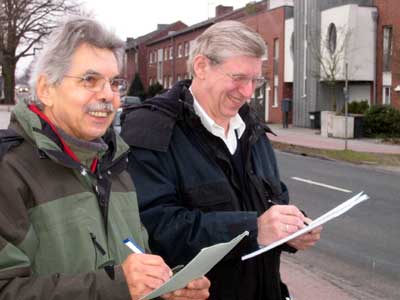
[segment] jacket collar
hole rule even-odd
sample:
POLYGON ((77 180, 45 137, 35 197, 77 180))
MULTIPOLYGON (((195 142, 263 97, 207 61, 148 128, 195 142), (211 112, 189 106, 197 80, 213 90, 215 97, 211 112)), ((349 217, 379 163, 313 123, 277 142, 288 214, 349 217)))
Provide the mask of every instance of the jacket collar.
MULTIPOLYGON (((68 167, 77 168, 81 167, 79 160, 66 150, 63 139, 62 139, 53 125, 28 108, 26 104, 21 102, 16 105, 12 113, 11 122, 11 127, 18 127, 17 124, 22 127, 21 135, 28 137, 38 148, 40 153, 44 153, 52 159, 68 167)), ((106 133, 103 137, 104 142, 108 145, 108 151, 103 155, 102 159, 108 158, 111 162, 129 150, 128 146, 124 143, 120 137, 116 135, 112 129, 108 129, 106 133)))

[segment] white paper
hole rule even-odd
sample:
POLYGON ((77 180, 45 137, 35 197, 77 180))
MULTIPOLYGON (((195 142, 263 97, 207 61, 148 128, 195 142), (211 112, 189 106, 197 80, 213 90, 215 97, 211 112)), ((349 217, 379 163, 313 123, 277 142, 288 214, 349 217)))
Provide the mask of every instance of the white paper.
POLYGON ((166 282, 162 286, 143 297, 140 299, 151 299, 176 290, 180 289, 184 287, 193 280, 201 277, 211 270, 212 267, 216 264, 229 252, 246 236, 250 234, 247 230, 229 242, 225 243, 221 243, 208 247, 202 249, 184 268, 174 275, 166 282))
POLYGON ((246 255, 241 257, 243 261, 256 256, 270 250, 291 240, 314 229, 315 228, 341 215, 356 205, 370 198, 369 196, 360 191, 360 193, 339 205, 311 222, 310 224, 294 233, 282 239, 272 243, 269 245, 246 255))

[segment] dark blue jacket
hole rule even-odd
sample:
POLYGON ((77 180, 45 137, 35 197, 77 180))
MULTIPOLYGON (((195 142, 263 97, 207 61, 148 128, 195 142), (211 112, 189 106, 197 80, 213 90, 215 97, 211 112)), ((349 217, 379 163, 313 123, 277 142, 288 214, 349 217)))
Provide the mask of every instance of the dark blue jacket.
POLYGON ((245 299, 282 300, 279 270, 281 247, 249 260, 242 262, 240 257, 258 248, 257 241, 257 216, 269 208, 269 199, 284 204, 288 204, 288 194, 285 186, 280 180, 274 152, 266 135, 268 127, 260 121, 246 103, 239 112, 246 124, 246 129, 238 144, 240 148, 245 167, 240 177, 232 162, 232 157, 222 140, 209 133, 202 125, 200 120, 193 110, 193 99, 188 89, 191 81, 180 81, 169 91, 125 112, 121 135, 130 146, 131 150, 129 170, 136 185, 142 220, 150 234, 149 244, 152 251, 162 256, 170 266, 186 263, 196 255, 201 248, 230 240, 247 229, 251 235, 244 240, 222 261, 207 274, 211 281, 211 299, 245 299))

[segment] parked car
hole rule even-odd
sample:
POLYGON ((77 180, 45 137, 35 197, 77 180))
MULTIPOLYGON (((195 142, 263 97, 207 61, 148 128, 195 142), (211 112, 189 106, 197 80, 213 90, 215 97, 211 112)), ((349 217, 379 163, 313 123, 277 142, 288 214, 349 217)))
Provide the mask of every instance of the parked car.
POLYGON ((112 125, 114 129, 117 134, 120 134, 121 130, 121 122, 120 118, 123 110, 122 108, 118 108, 118 109, 114 117, 112 125))
POLYGON ((139 97, 135 96, 125 96, 121 98, 121 106, 126 106, 134 104, 141 104, 141 99, 139 97))

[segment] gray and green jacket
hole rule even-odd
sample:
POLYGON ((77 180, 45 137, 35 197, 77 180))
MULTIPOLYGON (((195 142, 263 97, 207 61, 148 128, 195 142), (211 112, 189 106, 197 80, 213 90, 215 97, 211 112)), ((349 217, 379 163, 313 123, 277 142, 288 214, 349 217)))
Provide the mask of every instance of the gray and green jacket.
POLYGON ((128 288, 120 265, 130 252, 121 241, 128 237, 133 238, 140 246, 147 249, 147 234, 140 222, 134 186, 126 169, 128 146, 110 129, 103 138, 108 146, 108 150, 98 154, 98 165, 94 173, 65 153, 62 141, 49 124, 32 111, 24 104, 18 104, 13 111, 9 129, 2 132, 0 147, 0 248, 0 299, 130 299, 128 288))

